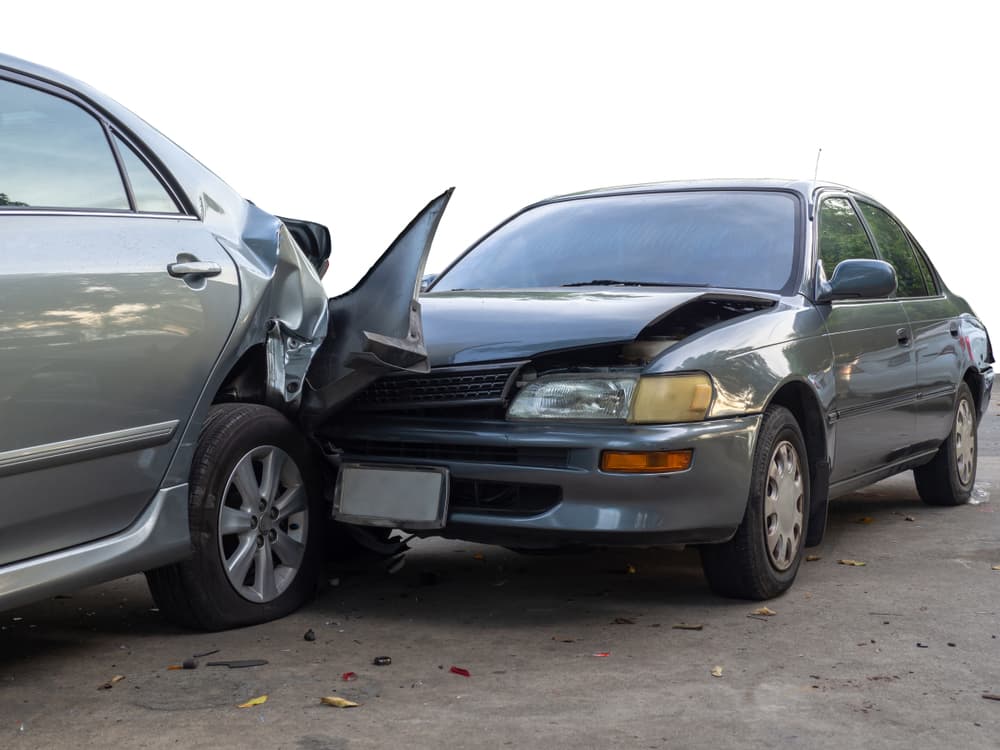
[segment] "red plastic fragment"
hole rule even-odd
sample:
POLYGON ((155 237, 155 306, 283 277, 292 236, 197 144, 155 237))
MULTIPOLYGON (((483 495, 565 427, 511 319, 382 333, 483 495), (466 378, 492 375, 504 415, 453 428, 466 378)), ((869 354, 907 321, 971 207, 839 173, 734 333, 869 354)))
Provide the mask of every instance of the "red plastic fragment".
POLYGON ((455 666, 451 666, 449 672, 465 677, 471 677, 471 673, 467 669, 460 667, 455 666))
POLYGON ((357 675, 354 671, 349 671, 342 674, 342 681, 353 681, 357 679, 357 675))
POLYGON ((592 654, 595 657, 608 657, 612 654, 609 652, 596 652, 592 654))

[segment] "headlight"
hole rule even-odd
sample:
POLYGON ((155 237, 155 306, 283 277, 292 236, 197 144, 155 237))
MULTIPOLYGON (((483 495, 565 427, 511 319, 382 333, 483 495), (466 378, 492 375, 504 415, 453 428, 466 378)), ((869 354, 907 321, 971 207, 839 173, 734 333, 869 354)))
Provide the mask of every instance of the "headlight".
POLYGON ((661 424, 704 420, 714 395, 710 377, 704 373, 644 376, 611 373, 601 376, 588 373, 577 375, 558 375, 543 377, 525 386, 517 395, 508 410, 507 417, 513 420, 549 419, 583 420, 590 419, 626 421, 641 424, 661 424))
POLYGON ((567 375, 544 377, 528 384, 517 395, 507 412, 508 419, 584 419, 625 420, 628 416, 632 401, 632 396, 638 379, 636 375, 616 376, 596 376, 588 374, 579 376, 567 375))

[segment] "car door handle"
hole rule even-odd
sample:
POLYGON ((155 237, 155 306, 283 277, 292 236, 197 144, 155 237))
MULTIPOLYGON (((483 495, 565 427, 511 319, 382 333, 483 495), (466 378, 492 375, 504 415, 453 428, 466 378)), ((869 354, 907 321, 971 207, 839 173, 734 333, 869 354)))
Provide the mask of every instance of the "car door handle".
POLYGON ((897 338, 897 342, 902 346, 908 346, 910 342, 910 331, 906 328, 901 328, 896 331, 897 338))
POLYGON ((181 278, 192 276, 203 277, 216 276, 222 272, 222 268, 219 264, 212 262, 205 262, 195 260, 191 261, 180 261, 167 265, 167 271, 172 277, 181 278))

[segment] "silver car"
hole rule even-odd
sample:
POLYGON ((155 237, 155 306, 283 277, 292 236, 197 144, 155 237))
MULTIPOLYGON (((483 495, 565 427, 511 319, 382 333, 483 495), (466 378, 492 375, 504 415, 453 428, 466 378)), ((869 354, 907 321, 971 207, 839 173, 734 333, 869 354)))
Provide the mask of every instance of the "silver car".
POLYGON ((159 608, 177 623, 217 629, 258 622, 291 612, 314 591, 329 522, 323 486, 331 485, 310 425, 322 424, 342 404, 384 372, 427 370, 416 297, 429 243, 449 193, 427 205, 353 292, 329 301, 319 281, 330 252, 329 232, 318 224, 276 218, 243 199, 205 167, 119 104, 68 76, 0 55, 0 608, 7 608, 80 586, 144 570, 159 608))
POLYGON ((698 544, 709 585, 720 594, 756 599, 773 597, 791 586, 806 547, 822 541, 829 498, 912 468, 922 500, 940 506, 967 502, 976 476, 976 425, 985 412, 994 379, 988 334, 967 303, 949 290, 910 232, 879 201, 841 185, 771 180, 668 183, 601 190, 559 197, 526 208, 486 235, 431 284, 422 300, 424 330, 433 370, 383 378, 368 388, 339 419, 319 428, 341 463, 333 510, 341 520, 526 548, 576 544, 643 545, 698 544))

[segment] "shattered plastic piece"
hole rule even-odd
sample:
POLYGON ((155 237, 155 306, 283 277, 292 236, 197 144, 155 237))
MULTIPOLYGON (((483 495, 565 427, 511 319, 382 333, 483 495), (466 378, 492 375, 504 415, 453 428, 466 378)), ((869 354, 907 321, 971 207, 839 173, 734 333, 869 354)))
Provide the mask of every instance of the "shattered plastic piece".
POLYGON ((305 641, 312 642, 316 640, 316 635, 313 629, 310 628, 304 633, 303 638, 305 641))
POLYGON ((874 522, 874 518, 865 516, 866 517, 861 517, 856 520, 856 523, 861 524, 870 524, 874 522))
POLYGON ((192 654, 192 657, 196 659, 205 657, 219 653, 220 649, 216 648, 211 650, 199 653, 192 654))
POLYGON ((610 657, 611 653, 612 652, 596 652, 591 655, 594 657, 603 658, 610 657))
POLYGON ((711 675, 714 677, 721 678, 723 674, 723 667, 716 665, 711 670, 711 675))
POLYGON ((326 696, 321 698, 321 703, 330 706, 340 708, 346 708, 357 707, 361 704, 336 696, 326 696))
POLYGON ((988 700, 1000 701, 1000 695, 991 693, 984 693, 981 697, 988 700))
POLYGON ((251 708, 260 705, 264 704, 268 699, 267 694, 255 697, 243 703, 238 705, 238 708, 251 708))
POLYGON ((697 624, 677 623, 672 625, 672 629, 684 630, 699 631, 703 630, 704 626, 703 624, 697 624))
POLYGON ((810 554, 805 556, 805 561, 808 562, 818 561, 822 559, 820 555, 810 554))
POLYGON ((916 647, 921 648, 926 648, 930 647, 928 645, 921 642, 917 642, 916 645, 916 647))
POLYGON ((850 559, 841 559, 837 561, 839 564, 847 566, 862 567, 867 564, 863 561, 856 560, 850 559))
POLYGON ((635 624, 634 619, 625 617, 615 617, 611 624, 620 625, 631 625, 635 624))
POLYGON ((916 518, 910 515, 906 515, 903 520, 910 522, 914 522, 916 518))
POLYGON ((391 664, 391 657, 387 656, 378 656, 373 659, 373 665, 378 666, 386 666, 391 664))
POLYGON ((626 568, 626 574, 636 574, 637 570, 636 566, 632 564, 628 564, 626 568))
POLYGON ((233 660, 208 662, 207 666, 211 667, 216 666, 222 666, 235 669, 236 668, 244 668, 260 666, 268 664, 268 660, 258 659, 250 659, 246 660, 233 660))
POLYGON ((107 690, 111 689, 114 685, 121 681, 125 679, 125 675, 114 675, 110 680, 104 683, 97 688, 103 690, 107 690))
POLYGON ((197 669, 199 663, 196 659, 192 658, 187 658, 182 662, 181 669, 188 670, 197 669))
POLYGON ((449 670, 450 673, 465 677, 471 677, 471 673, 467 669, 460 667, 455 666, 451 666, 449 670))
POLYGON ((347 671, 340 676, 343 681, 353 681, 357 679, 357 674, 352 671, 347 671))
POLYGON ((766 616, 773 616, 777 614, 777 612, 771 609, 766 606, 762 606, 752 612, 753 615, 766 616))

